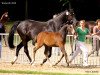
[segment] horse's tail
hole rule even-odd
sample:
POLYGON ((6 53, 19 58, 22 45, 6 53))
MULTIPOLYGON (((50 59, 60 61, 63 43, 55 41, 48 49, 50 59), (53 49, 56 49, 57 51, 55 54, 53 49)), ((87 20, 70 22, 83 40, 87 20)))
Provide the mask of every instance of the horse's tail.
POLYGON ((12 27, 9 33, 8 40, 8 45, 11 49, 15 48, 14 44, 13 43, 14 38, 14 34, 16 30, 18 25, 19 25, 20 21, 16 21, 12 27))

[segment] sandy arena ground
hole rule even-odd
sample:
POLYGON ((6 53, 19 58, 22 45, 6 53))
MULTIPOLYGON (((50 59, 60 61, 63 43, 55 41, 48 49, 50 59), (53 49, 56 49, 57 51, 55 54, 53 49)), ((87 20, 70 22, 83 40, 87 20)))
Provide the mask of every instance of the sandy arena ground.
MULTIPOLYGON (((40 66, 40 64, 42 61, 44 57, 43 50, 44 49, 42 46, 42 49, 38 50, 36 54, 36 61, 34 65, 30 65, 28 60, 26 56, 23 52, 23 50, 21 50, 22 52, 21 54, 21 51, 18 59, 14 65, 10 65, 12 64, 10 63, 13 59, 15 55, 15 50, 11 50, 7 47, 4 47, 3 45, 2 57, 0 61, 0 69, 5 70, 23 70, 21 71, 26 70, 36 71, 51 72, 56 72, 69 73, 73 73, 71 74, 78 73, 82 74, 85 73, 89 73, 89 74, 91 73, 96 74, 100 74, 100 66, 98 67, 93 66, 87 67, 78 66, 72 63, 69 67, 67 67, 65 61, 64 63, 64 59, 56 66, 54 67, 50 66, 49 62, 46 63, 42 66, 40 66)), ((53 56, 49 59, 54 62, 51 63, 55 63, 55 61, 57 61, 60 56, 55 56, 51 55, 53 56)), ((68 53, 69 59, 70 57, 69 55, 71 51, 68 51, 70 48, 70 46, 68 45, 66 46, 65 46, 67 51, 66 51, 68 53)), ((30 54, 31 56, 32 54, 32 47, 34 46, 30 46, 29 50, 30 54)), ((1 73, 0 75, 5 75, 1 73)), ((92 49, 89 47, 88 45, 89 49, 92 49)), ((80 64, 79 60, 78 63, 80 64)))
MULTIPOLYGON (((73 66, 68 67, 59 65, 54 67, 49 66, 51 65, 46 64, 42 66, 41 66, 38 64, 33 65, 27 64, 16 64, 12 65, 9 63, 0 63, 0 69, 5 70, 23 70, 21 71, 25 70, 36 71, 49 72, 56 72, 69 73, 75 74, 78 73, 80 74, 87 73, 100 74, 100 68, 96 67, 83 67, 85 68, 81 67, 77 66, 79 67, 73 66)), ((0 73, 0 75, 1 75, 1 74, 0 73)))

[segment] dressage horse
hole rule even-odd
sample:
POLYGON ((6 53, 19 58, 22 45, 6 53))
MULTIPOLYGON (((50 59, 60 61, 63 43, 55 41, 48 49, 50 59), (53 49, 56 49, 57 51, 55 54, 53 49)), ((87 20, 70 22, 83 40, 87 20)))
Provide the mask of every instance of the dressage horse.
MULTIPOLYGON (((5 23, 7 22, 9 18, 8 13, 9 12, 6 12, 1 16, 0 21, 0 33, 6 33, 5 23)), ((3 38, 5 42, 5 46, 7 46, 7 41, 6 43, 5 35, 3 35, 3 38)))
MULTIPOLYGON (((66 40, 66 36, 68 33, 69 30, 70 32, 70 26, 69 25, 65 25, 58 31, 60 32, 51 32, 45 31, 41 32, 38 34, 36 40, 37 38, 37 42, 33 50, 33 55, 34 61, 32 63, 35 61, 35 57, 36 51, 44 45, 44 46, 55 47, 59 47, 61 49, 62 55, 59 61, 56 61, 58 62, 54 65, 57 65, 65 55, 66 64, 68 61, 67 53, 66 53, 64 45, 65 45, 66 40)), ((49 63, 50 61, 47 54, 45 54, 45 55, 47 59, 48 61, 49 59, 49 63)), ((40 64, 43 65, 43 64, 44 63, 40 64)), ((52 63, 50 63, 50 64, 51 64, 52 63)), ((67 63, 67 65, 68 65, 68 64, 67 63)))
MULTIPOLYGON (((68 22, 68 17, 69 17, 71 16, 69 11, 67 10, 64 11, 59 14, 58 15, 57 17, 44 22, 32 20, 28 20, 20 21, 15 22, 11 29, 9 33, 8 40, 8 44, 10 48, 14 48, 15 46, 13 45, 14 35, 15 31, 17 30, 18 33, 21 38, 22 42, 21 40, 20 44, 17 45, 16 51, 16 55, 14 61, 12 61, 12 64, 14 64, 18 57, 19 52, 22 47, 24 46, 24 51, 26 54, 30 62, 32 62, 32 60, 30 56, 28 51, 28 47, 27 45, 28 41, 32 40, 34 46, 36 42, 36 38, 38 34, 42 31, 48 31, 55 32, 59 31, 62 26, 63 24, 64 26, 64 22, 65 24, 67 20, 68 22)), ((52 47, 45 46, 45 50, 44 54, 48 54, 48 58, 49 58, 51 57, 52 47)), ((43 63, 47 61, 47 59, 46 57, 43 61, 43 63)))

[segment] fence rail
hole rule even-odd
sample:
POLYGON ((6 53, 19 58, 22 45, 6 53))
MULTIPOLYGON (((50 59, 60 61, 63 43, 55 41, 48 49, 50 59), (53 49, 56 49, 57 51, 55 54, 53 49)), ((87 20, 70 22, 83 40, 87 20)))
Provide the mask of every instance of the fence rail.
MULTIPOLYGON (((3 63, 4 62, 8 63, 12 61, 15 55, 15 52, 16 48, 12 50, 8 47, 5 46, 4 41, 2 36, 2 55, 0 61, 1 62, 3 63)), ((27 57, 24 52, 23 48, 22 48, 19 53, 18 60, 17 59, 16 63, 25 64, 29 63, 29 61, 27 57)), ((95 54, 95 53, 91 55, 88 59, 88 61, 89 65, 98 66, 100 66, 100 56, 97 57, 95 54)), ((44 47, 42 47, 37 51, 36 56, 36 63, 41 63, 44 57, 45 57, 43 53, 44 53, 44 47)), ((66 51, 68 54, 68 58, 72 57, 70 56, 71 50, 70 43, 69 39, 70 41, 70 36, 74 36, 72 35, 67 35, 65 47, 66 51)), ((73 64, 82 65, 82 54, 81 53, 79 54, 78 55, 74 60, 72 63, 73 64)), ((60 55, 59 57, 53 49, 52 53, 52 57, 51 55, 50 62, 51 60, 53 64, 54 63, 60 58, 61 54, 60 55)), ((21 40, 18 34, 15 34, 14 37, 14 45, 17 46, 20 42, 21 40)), ((33 46, 31 41, 29 41, 28 46, 29 53, 32 58, 33 52, 32 54, 33 51, 33 47, 35 46, 33 46)), ((93 50, 92 49, 91 39, 87 39, 86 44, 88 48, 89 52, 93 50)), ((5 34, 1 33, 0 34, 1 36, 5 35, 6 41, 8 37, 8 33, 5 34)), ((59 63, 62 64, 66 64, 64 59, 59 63)), ((74 41, 73 37, 72 40, 74 41)))

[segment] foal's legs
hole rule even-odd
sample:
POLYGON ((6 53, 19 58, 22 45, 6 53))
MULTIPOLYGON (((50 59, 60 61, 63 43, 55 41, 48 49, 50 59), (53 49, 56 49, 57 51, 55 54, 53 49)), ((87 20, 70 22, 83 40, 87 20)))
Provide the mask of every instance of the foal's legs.
POLYGON ((58 64, 62 59, 65 55, 65 59, 68 66, 69 66, 67 54, 63 45, 61 46, 60 44, 59 48, 60 47, 62 54, 61 58, 59 58, 61 59, 57 61, 54 66, 58 64))
POLYGON ((11 63, 13 65, 16 61, 18 57, 19 51, 23 46, 23 45, 22 41, 19 45, 17 45, 16 51, 16 55, 14 59, 11 63))
POLYGON ((45 45, 45 49, 44 53, 46 57, 46 58, 42 60, 44 61, 40 64, 42 65, 47 61, 47 57, 49 59, 51 57, 52 51, 52 47, 49 47, 45 45))
POLYGON ((73 55, 74 52, 73 47, 73 36, 68 37, 70 38, 70 42, 71 50, 71 54, 69 55, 73 55))
POLYGON ((36 52, 39 48, 43 46, 43 43, 39 44, 41 43, 36 43, 34 48, 33 49, 33 59, 31 63, 31 66, 35 60, 35 56, 36 52))

